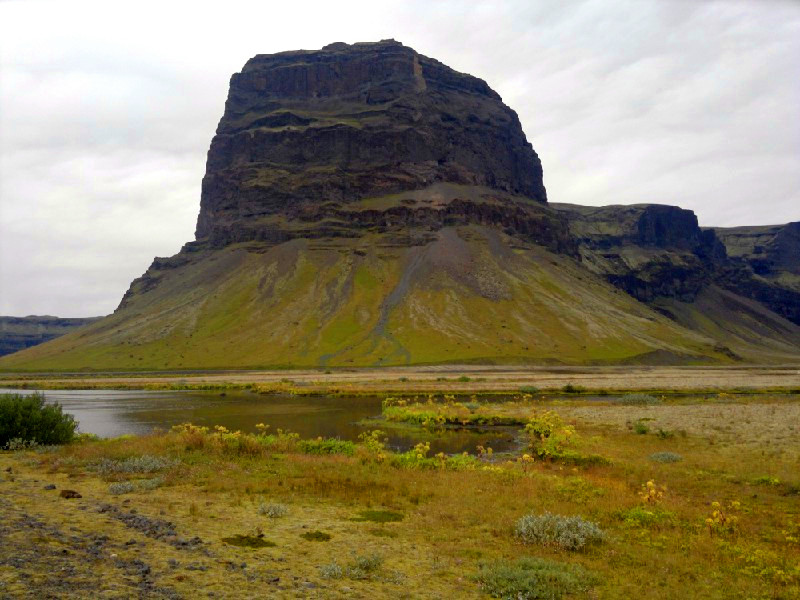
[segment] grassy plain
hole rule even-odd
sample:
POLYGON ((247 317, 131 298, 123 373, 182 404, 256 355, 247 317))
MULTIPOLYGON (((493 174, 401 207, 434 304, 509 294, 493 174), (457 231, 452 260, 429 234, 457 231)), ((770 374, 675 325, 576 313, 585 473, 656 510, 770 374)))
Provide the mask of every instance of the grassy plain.
POLYGON ((594 400, 577 396, 546 399, 535 393, 506 403, 418 398, 394 404, 410 412, 500 415, 536 422, 546 415, 573 431, 566 443, 573 456, 601 456, 603 461, 564 460, 556 453, 543 459, 525 445, 530 437, 521 433, 519 451, 501 456, 484 449, 479 457, 431 457, 423 447, 398 456, 381 447, 379 434, 356 444, 299 441, 291 435, 271 433, 253 436, 191 428, 151 436, 75 443, 63 448, 0 454, 0 595, 15 597, 69 596, 141 597, 412 598, 486 598, 487 590, 476 577, 497 568, 498 561, 512 572, 520 557, 553 561, 557 572, 580 567, 589 576, 586 588, 563 597, 596 598, 800 598, 800 407, 797 394, 736 396, 727 394, 657 398, 654 404, 625 404, 614 396, 594 400), (524 515, 545 513, 581 517, 597 524, 606 535, 603 541, 575 552, 551 545, 524 544, 514 534, 515 525, 524 515), (62 489, 78 490, 82 498, 61 499, 62 489))
POLYGON ((433 393, 484 394, 516 392, 532 387, 549 391, 558 391, 569 385, 588 393, 643 390, 664 393, 695 391, 719 392, 724 391, 768 391, 783 392, 800 389, 800 370, 794 365, 779 367, 748 366, 704 367, 635 366, 569 367, 503 367, 479 365, 450 365, 446 366, 275 370, 120 372, 0 372, 0 387, 40 389, 249 389, 266 392, 287 392, 299 394, 330 394, 433 393))

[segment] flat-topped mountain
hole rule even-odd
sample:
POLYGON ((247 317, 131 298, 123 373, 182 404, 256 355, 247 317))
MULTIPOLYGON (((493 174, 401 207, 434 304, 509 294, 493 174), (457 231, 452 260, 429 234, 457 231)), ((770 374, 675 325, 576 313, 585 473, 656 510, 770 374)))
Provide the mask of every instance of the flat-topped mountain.
POLYGON ((1 359, 0 368, 165 368, 357 366, 433 363, 640 363, 800 362, 800 261, 797 224, 776 227, 719 229, 701 228, 693 212, 664 205, 585 207, 547 202, 540 161, 524 134, 516 115, 484 81, 455 71, 392 40, 255 56, 232 78, 225 110, 209 150, 195 238, 173 257, 155 259, 145 274, 133 282, 114 314, 77 332, 1 359))
POLYGON ((545 203, 546 197, 540 160, 525 137, 517 116, 483 80, 458 72, 391 39, 376 43, 332 44, 318 51, 297 51, 255 56, 231 80, 225 111, 209 149, 206 175, 203 180, 197 239, 209 239, 216 245, 252 239, 282 239, 288 233, 282 222, 287 219, 318 220, 329 216, 334 228, 348 225, 337 212, 357 201, 417 189, 441 182, 480 186, 545 203))

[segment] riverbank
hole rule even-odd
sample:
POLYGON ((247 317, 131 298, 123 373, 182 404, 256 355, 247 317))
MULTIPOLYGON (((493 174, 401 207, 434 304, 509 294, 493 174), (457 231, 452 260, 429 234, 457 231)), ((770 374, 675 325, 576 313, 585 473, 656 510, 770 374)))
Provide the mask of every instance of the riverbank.
MULTIPOLYGON (((316 598, 486 598, 497 573, 524 575, 520 557, 546 560, 550 574, 584 573, 568 597, 607 598, 800 598, 799 435, 794 396, 772 402, 769 397, 743 402, 628 404, 560 400, 498 408, 538 423, 529 447, 500 458, 485 448, 475 457, 434 456, 423 446, 400 455, 383 448, 379 433, 348 444, 314 440, 307 442, 265 428, 261 435, 187 428, 157 435, 75 443, 62 448, 0 453, 0 596, 23 597, 117 597, 131 595, 156 598, 237 597, 316 598), (555 544, 526 543, 514 533, 522 516, 547 513, 582 517, 602 530, 603 540, 577 550, 555 544), (551 425, 551 436, 571 429, 559 453, 541 454, 542 423, 551 425), (61 497, 69 489, 81 497, 61 497), (576 455, 604 460, 574 460, 576 455)), ((433 403, 433 409, 454 410, 454 402, 433 403)))
POLYGON ((535 388, 552 392, 579 393, 642 391, 666 394, 681 393, 770 391, 775 392, 800 391, 800 369, 796 366, 678 367, 606 366, 602 367, 537 367, 447 366, 320 370, 231 371, 76 373, 0 373, 0 387, 38 389, 130 389, 251 390, 263 393, 370 395, 387 393, 418 394, 422 393, 501 394, 535 388))

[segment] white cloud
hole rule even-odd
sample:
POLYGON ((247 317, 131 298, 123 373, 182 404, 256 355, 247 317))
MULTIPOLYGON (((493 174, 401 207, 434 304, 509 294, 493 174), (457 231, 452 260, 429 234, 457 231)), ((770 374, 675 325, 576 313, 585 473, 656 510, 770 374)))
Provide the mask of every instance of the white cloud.
POLYGON ((254 54, 392 37, 459 70, 483 77, 514 108, 545 167, 545 183, 552 201, 591 204, 664 202, 696 210, 703 225, 728 225, 784 222, 800 218, 800 84, 800 4, 788 1, 609 0, 470 2, 453 1, 371 2, 360 1, 277 3, 233 1, 218 3, 14 0, 0 3, 0 314, 48 313, 69 316, 97 315, 113 310, 130 281, 142 273, 155 255, 171 255, 192 238, 207 148, 223 108, 229 77, 254 54))

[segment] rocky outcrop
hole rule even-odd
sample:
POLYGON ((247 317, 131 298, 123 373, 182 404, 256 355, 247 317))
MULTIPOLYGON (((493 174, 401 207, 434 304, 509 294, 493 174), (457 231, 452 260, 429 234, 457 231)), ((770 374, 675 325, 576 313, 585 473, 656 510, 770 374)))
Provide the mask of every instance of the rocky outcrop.
POLYGON ((590 207, 562 204, 550 205, 567 216, 570 230, 579 248, 580 256, 587 267, 638 299, 647 302, 659 297, 670 297, 690 302, 709 281, 715 269, 726 261, 726 250, 712 231, 705 231, 700 228, 695 214, 691 211, 668 205, 643 205, 590 207))
POLYGON ((102 317, 84 318, 61 318, 50 316, 34 316, 20 317, 0 316, 0 356, 13 353, 26 348, 40 344, 65 334, 81 326, 97 321, 102 317))
POLYGON ((700 228, 696 217, 692 211, 665 205, 645 205, 590 207, 561 204, 549 205, 568 216, 570 231, 578 245, 584 265, 643 302, 653 302, 660 298, 670 298, 693 303, 698 293, 712 284, 761 303, 777 314, 800 325, 800 223, 777 226, 730 228, 700 228))
POLYGON ((440 181, 481 186, 546 203, 540 161, 521 129, 517 116, 483 80, 458 72, 391 39, 376 43, 332 44, 318 51, 297 51, 255 56, 232 78, 225 110, 209 150, 196 237, 221 242, 246 238, 280 239, 285 223, 309 213, 332 213, 362 199, 424 188, 440 181))
POLYGON ((728 228, 714 228, 715 235, 723 242, 731 260, 717 276, 716 280, 722 287, 762 303, 778 314, 800 325, 800 221, 783 225, 728 228))

